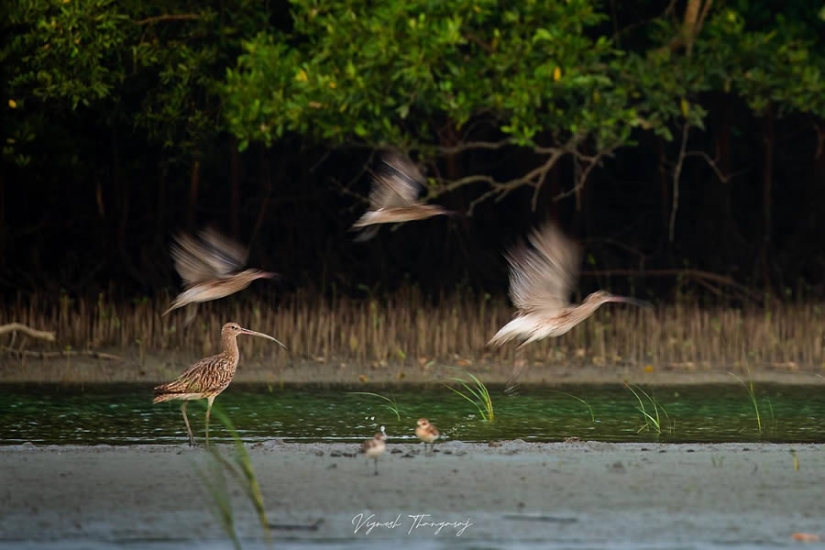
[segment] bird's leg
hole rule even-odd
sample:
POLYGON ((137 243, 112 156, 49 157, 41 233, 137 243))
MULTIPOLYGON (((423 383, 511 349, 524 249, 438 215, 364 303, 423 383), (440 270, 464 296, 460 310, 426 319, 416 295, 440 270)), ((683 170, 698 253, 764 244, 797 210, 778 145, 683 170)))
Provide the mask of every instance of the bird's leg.
POLYGON ((211 408, 215 398, 215 396, 211 396, 207 398, 207 408, 205 420, 205 433, 206 447, 209 448, 209 424, 211 408))
POLYGON ((189 446, 195 446, 195 442, 194 438, 186 412, 188 401, 184 400, 182 404, 181 409, 187 430, 188 435, 189 439, 189 446))
POLYGON ((188 326, 195 318, 197 314, 198 308, 198 303, 191 303, 186 305, 186 315, 183 326, 184 328, 188 326))
POLYGON ((377 466, 378 460, 378 458, 376 457, 374 458, 375 470, 374 475, 379 475, 377 466))

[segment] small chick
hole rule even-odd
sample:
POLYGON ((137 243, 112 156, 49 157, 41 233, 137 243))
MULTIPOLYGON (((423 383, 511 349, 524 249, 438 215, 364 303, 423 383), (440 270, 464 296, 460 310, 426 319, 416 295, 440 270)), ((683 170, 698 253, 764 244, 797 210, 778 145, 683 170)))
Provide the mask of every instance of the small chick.
POLYGON ((417 426, 415 432, 417 437, 424 442, 425 453, 426 455, 427 445, 429 442, 431 452, 433 452, 434 441, 439 438, 440 434, 439 430, 425 418, 422 418, 417 421, 417 426))
POLYGON ((375 475, 379 474, 377 466, 378 457, 383 454, 386 448, 386 433, 380 432, 375 434, 373 438, 365 441, 362 445, 362 450, 368 459, 373 458, 375 465, 375 475))

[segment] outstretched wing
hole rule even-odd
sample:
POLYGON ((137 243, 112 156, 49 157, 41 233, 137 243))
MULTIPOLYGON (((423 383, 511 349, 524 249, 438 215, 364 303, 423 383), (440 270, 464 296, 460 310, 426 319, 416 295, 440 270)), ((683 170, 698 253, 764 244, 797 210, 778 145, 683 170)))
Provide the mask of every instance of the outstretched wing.
POLYGON ((370 197, 370 201, 372 209, 387 208, 399 208, 413 206, 418 202, 418 196, 425 180, 418 168, 408 157, 397 152, 393 151, 384 154, 381 163, 375 172, 370 197))
POLYGON ((176 270, 187 285, 192 285, 208 280, 227 277, 243 268, 246 263, 248 251, 245 247, 226 237, 211 227, 199 232, 199 240, 187 234, 178 234, 171 250, 176 270))
POLYGON ((506 257, 510 266, 510 296, 515 306, 521 311, 552 315, 569 305, 569 298, 577 279, 582 252, 580 247, 569 239, 551 222, 538 229, 534 229, 529 237, 531 248, 522 243, 507 253, 506 257))

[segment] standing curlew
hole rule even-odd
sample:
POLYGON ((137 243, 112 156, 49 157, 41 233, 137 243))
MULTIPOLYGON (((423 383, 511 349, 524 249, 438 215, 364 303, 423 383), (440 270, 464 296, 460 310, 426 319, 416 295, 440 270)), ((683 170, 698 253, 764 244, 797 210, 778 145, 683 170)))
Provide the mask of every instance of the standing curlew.
MULTIPOLYGON (((544 338, 561 336, 589 317, 603 304, 609 302, 622 302, 644 307, 652 307, 649 303, 628 297, 616 296, 601 290, 591 293, 579 306, 572 306, 568 300, 577 280, 582 249, 566 237, 554 224, 550 223, 539 229, 534 229, 529 237, 532 249, 522 243, 507 253, 506 257, 510 266, 510 297, 517 309, 514 318, 498 331, 488 344, 498 347, 513 339, 523 340, 519 347, 544 338)), ((512 381, 508 386, 508 390, 515 386, 512 381)))
POLYGON ((384 154, 381 165, 373 180, 370 196, 370 209, 352 226, 351 231, 367 227, 355 240, 361 242, 368 240, 375 236, 380 228, 377 224, 395 223, 422 220, 438 215, 447 215, 454 216, 458 214, 437 205, 424 204, 418 200, 418 195, 426 180, 419 170, 409 158, 397 152, 389 152, 384 154))
POLYGON ((431 452, 434 452, 434 442, 439 438, 440 434, 439 430, 425 418, 422 418, 417 421, 417 426, 415 430, 416 435, 424 444, 425 453, 426 455, 427 445, 429 443, 431 452))
POLYGON ((237 336, 245 334, 267 338, 287 349, 283 343, 271 336, 246 329, 233 322, 228 322, 221 329, 221 352, 216 355, 202 359, 194 364, 174 381, 155 387, 153 404, 173 400, 184 400, 181 407, 191 446, 195 445, 194 437, 186 413, 187 401, 194 400, 207 399, 207 409, 205 419, 205 436, 206 446, 209 447, 209 423, 211 408, 216 397, 228 387, 234 376, 239 360, 239 351, 237 341, 237 336))
POLYGON ((176 270, 184 281, 185 290, 178 295, 170 307, 163 315, 183 306, 188 306, 184 326, 188 325, 195 317, 198 303, 219 299, 228 296, 249 286, 254 280, 264 278, 275 278, 277 274, 254 269, 240 270, 246 265, 249 249, 228 238, 211 227, 198 232, 198 240, 187 234, 179 234, 171 249, 176 270))
POLYGON ((375 470, 375 475, 379 474, 377 466, 378 457, 382 455, 386 448, 386 441, 387 437, 383 430, 383 425, 382 427, 382 431, 375 434, 373 438, 365 441, 362 445, 362 450, 368 459, 372 458, 374 460, 375 470))

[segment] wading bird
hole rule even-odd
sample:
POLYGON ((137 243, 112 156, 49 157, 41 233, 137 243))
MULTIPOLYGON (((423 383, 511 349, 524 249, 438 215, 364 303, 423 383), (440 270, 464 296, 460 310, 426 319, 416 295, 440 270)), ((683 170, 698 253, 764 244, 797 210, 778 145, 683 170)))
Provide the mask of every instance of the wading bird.
MULTIPOLYGON (((581 248, 570 240, 553 224, 547 224, 541 228, 533 230, 529 237, 531 249, 522 242, 506 254, 510 269, 510 297, 517 309, 514 318, 498 331, 487 344, 498 347, 513 339, 523 340, 519 347, 544 338, 561 336, 589 317, 603 304, 609 302, 622 302, 644 307, 652 307, 649 303, 628 297, 618 296, 600 290, 588 295, 580 305, 574 306, 570 303, 569 298, 576 283, 581 259, 581 248)), ((516 374, 508 384, 507 393, 515 386, 516 374)))
POLYGON ((383 430, 383 426, 382 431, 375 434, 373 438, 365 441, 362 445, 362 450, 368 459, 372 458, 374 460, 375 468, 375 475, 379 474, 377 466, 379 456, 383 454, 386 448, 386 444, 385 442, 387 437, 383 430))
POLYGON ((237 341, 238 336, 244 334, 261 337, 274 341, 285 349, 285 345, 274 337, 246 329, 233 322, 228 322, 221 329, 221 352, 216 355, 202 359, 194 364, 174 381, 155 387, 153 403, 159 403, 172 400, 183 400, 181 408, 191 447, 196 443, 186 413, 187 401, 194 400, 207 399, 207 407, 205 419, 205 443, 209 447, 209 423, 211 408, 215 398, 229 386, 235 374, 240 357, 237 341))
POLYGON ((427 450, 427 444, 429 444, 432 453, 434 450, 434 442, 439 438, 440 434, 439 430, 425 418, 422 418, 417 421, 417 426, 415 430, 416 436, 424 443, 425 455, 427 450))
POLYGON ((179 234, 172 246, 172 255, 176 269, 184 283, 184 291, 177 296, 170 307, 163 315, 183 306, 188 306, 184 326, 188 325, 195 317, 198 303, 219 299, 239 291, 249 286, 254 280, 264 278, 276 278, 277 274, 254 269, 241 270, 246 264, 248 256, 248 249, 210 227, 199 232, 198 240, 187 234, 179 234))
POLYGON ((418 195, 426 180, 414 163, 407 157, 397 152, 384 153, 381 164, 374 176, 369 197, 371 208, 352 226, 351 230, 365 229, 354 240, 358 242, 367 241, 376 235, 381 224, 394 223, 422 220, 438 215, 458 216, 457 213, 446 209, 438 205, 424 204, 418 200, 418 195))

